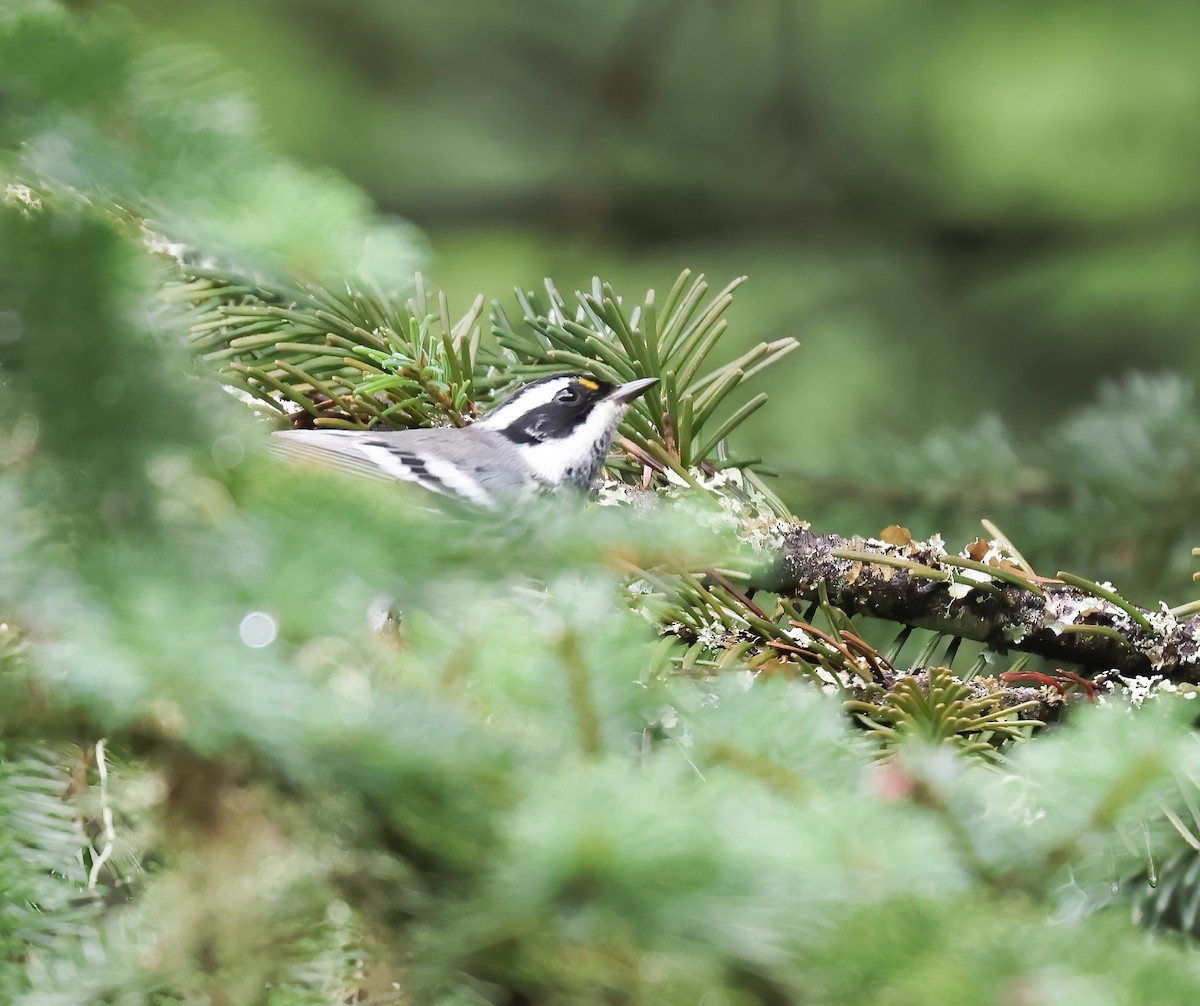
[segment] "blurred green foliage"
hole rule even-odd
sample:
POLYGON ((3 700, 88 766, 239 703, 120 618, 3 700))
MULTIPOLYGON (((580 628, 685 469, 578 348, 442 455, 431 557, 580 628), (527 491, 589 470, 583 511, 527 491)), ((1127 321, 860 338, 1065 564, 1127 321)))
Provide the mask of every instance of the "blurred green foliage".
MULTIPOLYGON (((273 467, 243 406, 197 375, 177 320, 157 296, 170 272, 146 248, 168 237, 258 275, 299 281, 353 274, 385 295, 423 246, 411 229, 379 221, 353 184, 286 159, 262 136, 241 96, 184 52, 149 49, 124 14, 30 2, 0 8, 0 644, 0 996, 21 1004, 613 1003, 1189 1002, 1200 976, 1194 946, 1135 926, 1125 897, 1200 830, 1194 709, 1164 693, 1137 709, 1118 697, 990 763, 915 743, 888 757, 810 684, 735 671, 700 680, 665 673, 678 649, 623 603, 622 561, 652 553, 695 556, 698 533, 668 512, 633 523, 622 512, 554 507, 502 525, 411 509, 386 488, 273 467), (404 612, 389 635, 366 617, 380 596, 404 612)), ((329 7, 317 4, 146 10, 232 52, 248 77, 292 62, 299 111, 291 128, 268 102, 266 119, 293 153, 372 159, 384 204, 383 179, 423 169, 450 193, 484 170, 542 184, 533 166, 625 193, 708 193, 713 228, 760 189, 774 244, 705 238, 727 276, 760 267, 787 302, 762 302, 733 325, 756 343, 803 321, 817 337, 804 373, 776 379, 783 403, 763 421, 761 452, 809 472, 811 496, 843 479, 825 514, 866 522, 881 510, 976 519, 975 501, 1006 490, 1015 514, 1034 509, 1023 493, 1050 493, 1027 532, 1162 580, 1170 551, 1194 531, 1195 403, 1186 381, 1134 378, 1068 419, 1098 363, 1080 364, 1078 393, 1051 360, 1187 328, 1186 292, 1104 332, 1082 313, 1050 324, 1032 287, 1020 339, 979 356, 951 336, 1004 330, 1017 301, 984 302, 1018 274, 1030 225, 1075 236, 1147 213, 1136 240, 1153 246, 1192 191, 1164 162, 1188 146, 1190 119, 1166 151, 1176 63, 1189 15, 1138 28, 1116 8, 1019 7, 986 13, 915 4, 904 21, 881 5, 630 5, 623 34, 599 5, 329 7), (1076 151, 1062 125, 1093 114, 1102 96, 1146 123, 1137 176, 1097 164, 1077 187, 1052 168, 1076 151), (1046 144, 1047 164, 1022 149, 992 156, 964 139, 992 102, 996 149, 1025 105, 1009 94, 1008 51, 1048 67, 1023 86, 1056 99, 1021 137, 1046 144), (903 419, 1013 400, 1026 429, 1048 427, 1032 457, 990 419, 898 451, 903 419), (1006 238, 971 254, 979 273, 951 297, 939 229, 967 224, 1006 238), (628 58, 601 75, 625 119, 577 120, 581 87, 545 87, 546 73, 589 82, 605 52, 628 58), (825 204, 831 182, 853 164, 822 225, 852 221, 844 239, 796 250, 779 233, 825 204), (1075 83, 1142 66, 1148 86, 1075 92, 1075 83), (751 141, 788 132, 779 121, 806 124, 790 160, 751 141), (358 99, 380 79, 416 89, 410 104, 358 99), (788 100, 754 72, 775 52, 788 100), (1022 396, 987 397, 1018 374, 1030 377, 1022 396), (365 128, 408 107, 406 130, 365 128), (1079 341, 1052 351, 1046 336, 1059 324, 1079 341), (525 134, 501 113, 529 99, 525 134), (634 71, 663 65, 662 95, 634 71), (353 32, 372 41, 363 60, 344 48, 353 32), (495 157, 461 156, 481 132, 495 157), (1142 60, 1135 43, 1157 39, 1165 54, 1142 60), (881 244, 859 206, 892 228, 881 244), (750 111, 714 121, 726 98, 750 111), (830 332, 856 349, 839 361, 830 332), (1033 368, 1020 343, 1049 353, 1033 368), (505 88, 478 83, 507 67, 505 88)), ((529 285, 549 238, 447 238, 441 250, 509 273, 482 289, 529 285)), ((1196 933, 1189 885, 1170 883, 1180 900, 1138 911, 1196 933)), ((638 203, 611 198, 580 225, 589 243, 638 203)), ((581 242, 562 266, 625 277, 581 242)), ((1123 132, 1097 128, 1086 157, 1124 153, 1123 132)), ((1094 239, 1110 272, 1124 247, 1105 231, 1094 239)), ((641 274, 659 253, 645 250, 623 267, 641 274)))

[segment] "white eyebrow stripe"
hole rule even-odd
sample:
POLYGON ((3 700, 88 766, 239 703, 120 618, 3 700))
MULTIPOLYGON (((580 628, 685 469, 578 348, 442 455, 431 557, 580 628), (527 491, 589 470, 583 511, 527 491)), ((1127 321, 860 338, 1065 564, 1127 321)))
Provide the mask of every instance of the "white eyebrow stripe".
POLYGON ((477 421, 474 425, 490 429, 503 428, 516 417, 550 403, 558 392, 571 383, 572 377, 564 377, 547 381, 542 384, 527 387, 477 421))

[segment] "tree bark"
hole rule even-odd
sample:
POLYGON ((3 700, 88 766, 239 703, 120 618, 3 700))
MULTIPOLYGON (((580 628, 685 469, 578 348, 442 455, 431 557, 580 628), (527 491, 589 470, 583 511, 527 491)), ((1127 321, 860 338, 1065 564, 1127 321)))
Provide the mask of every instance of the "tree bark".
POLYGON ((801 525, 786 532, 777 563, 759 586, 806 600, 817 600, 822 584, 830 603, 850 614, 859 613, 982 642, 998 652, 1018 650, 1079 666, 1086 674, 1112 670, 1125 675, 1160 676, 1178 682, 1200 683, 1200 617, 1177 619, 1165 612, 1122 606, 1069 584, 1030 577, 1027 586, 952 565, 938 545, 919 541, 903 545, 845 540, 836 535, 820 535, 801 525), (845 550, 879 557, 877 561, 862 561, 833 554, 845 550), (944 575, 946 579, 931 578, 931 573, 944 575))

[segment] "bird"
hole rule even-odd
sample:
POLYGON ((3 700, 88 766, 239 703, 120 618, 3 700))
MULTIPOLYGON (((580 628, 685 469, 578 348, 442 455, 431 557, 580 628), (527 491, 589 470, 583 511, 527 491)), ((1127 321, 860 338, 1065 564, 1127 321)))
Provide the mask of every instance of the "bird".
POLYGON ((658 378, 641 378, 617 384, 583 373, 560 373, 529 382, 472 424, 463 427, 408 430, 286 430, 273 433, 271 451, 290 460, 310 460, 361 476, 412 483, 428 491, 479 507, 494 509, 507 499, 541 491, 587 490, 599 474, 619 423, 629 404, 657 382, 658 378))

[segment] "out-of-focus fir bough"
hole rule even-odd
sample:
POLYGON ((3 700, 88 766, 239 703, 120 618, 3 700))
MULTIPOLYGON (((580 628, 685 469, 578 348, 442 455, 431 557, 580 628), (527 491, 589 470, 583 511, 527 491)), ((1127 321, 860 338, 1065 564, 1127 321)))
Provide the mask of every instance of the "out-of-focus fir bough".
POLYGON ((1092 1001, 1096 990, 1127 1001, 1185 1001, 1200 980, 1195 954, 1141 925, 1199 934, 1200 752, 1193 726, 1193 605, 1137 607, 1112 586, 1068 574, 1039 575, 997 527, 959 549, 894 528, 850 540, 815 533, 786 510, 737 436, 739 422, 764 403, 742 386, 795 347, 785 338, 717 365, 734 283, 716 293, 686 273, 665 294, 621 295, 601 282, 577 295, 519 293, 515 309, 479 298, 461 314, 411 272, 420 244, 403 225, 379 221, 352 186, 287 163, 264 142, 241 95, 195 55, 145 45, 120 16, 36 3, 0 13, 0 502, 7 528, 0 540, 0 881, 10 905, 0 926, 0 998, 31 1004, 676 1003, 1092 1001), (630 410, 594 502, 540 500, 505 520, 405 506, 402 489, 278 466, 262 448, 272 424, 409 427, 468 423, 517 382, 564 368, 662 380, 630 410), (380 630, 381 602, 403 613, 380 630))

